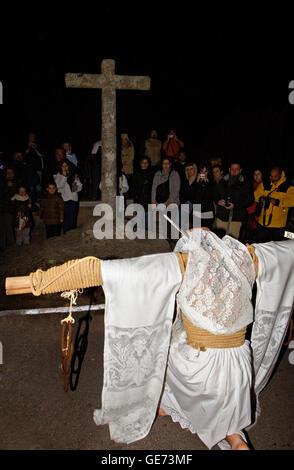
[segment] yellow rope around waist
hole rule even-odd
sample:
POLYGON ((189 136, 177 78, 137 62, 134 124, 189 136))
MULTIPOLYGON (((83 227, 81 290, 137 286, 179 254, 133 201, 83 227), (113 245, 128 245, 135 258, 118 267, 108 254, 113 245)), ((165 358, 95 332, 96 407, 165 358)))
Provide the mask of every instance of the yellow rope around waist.
POLYGON ((30 274, 30 280, 32 293, 37 296, 50 293, 73 290, 102 285, 102 281, 101 264, 99 259, 93 256, 89 256, 84 258, 69 261, 59 266, 52 267, 46 271, 39 269, 37 271, 30 274))
POLYGON ((246 328, 243 329, 235 333, 231 334, 215 335, 203 329, 197 327, 189 321, 187 317, 182 314, 183 322, 187 337, 187 344, 197 349, 204 351, 208 348, 229 348, 238 347, 244 344, 245 340, 246 328))

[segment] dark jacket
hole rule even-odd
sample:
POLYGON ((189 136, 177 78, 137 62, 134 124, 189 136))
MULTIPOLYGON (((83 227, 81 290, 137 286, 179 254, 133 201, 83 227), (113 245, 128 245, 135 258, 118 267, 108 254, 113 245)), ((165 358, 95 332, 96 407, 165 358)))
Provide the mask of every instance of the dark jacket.
POLYGON ((193 203, 200 204, 201 204, 201 213, 211 211, 214 213, 214 203, 213 205, 214 199, 214 184, 211 182, 202 182, 200 181, 196 183, 196 193, 195 202, 193 203))
POLYGON ((197 187, 197 183, 196 178, 192 184, 189 184, 189 182, 187 178, 183 181, 183 182, 180 193, 181 197, 181 203, 183 204, 189 201, 193 204, 197 203, 196 202, 197 187))
POLYGON ((252 205, 254 201, 254 197, 253 188, 250 182, 246 181, 242 175, 240 175, 236 182, 231 183, 229 176, 230 175, 226 175, 220 183, 214 187, 215 193, 216 213, 216 217, 223 221, 228 221, 230 211, 224 207, 217 204, 219 200, 223 199, 226 200, 228 196, 230 197, 232 202, 234 205, 233 212, 233 216, 232 220, 243 222, 246 218, 246 208, 252 205))
POLYGON ((154 172, 150 169, 144 170, 140 169, 140 170, 134 173, 132 181, 132 191, 134 202, 142 205, 146 210, 151 201, 151 195, 153 178, 154 172))
POLYGON ((178 162, 174 164, 174 168, 177 172, 178 171, 181 181, 181 185, 182 187, 185 182, 186 179, 187 181, 186 174, 186 167, 187 163, 186 162, 182 163, 180 162, 178 162))
POLYGON ((64 203, 62 197, 57 193, 52 195, 48 193, 41 199, 41 209, 40 216, 44 221, 45 225, 55 225, 60 224, 60 220, 63 220, 64 216, 64 203))
POLYGON ((30 167, 34 169, 36 171, 43 171, 44 167, 45 160, 43 155, 41 151, 37 148, 33 148, 31 147, 26 150, 25 154, 25 158, 30 167))
POLYGON ((20 182, 19 183, 23 185, 29 190, 33 187, 35 187, 39 182, 39 178, 37 173, 35 169, 26 162, 23 162, 15 161, 13 165, 15 172, 16 179, 20 182))

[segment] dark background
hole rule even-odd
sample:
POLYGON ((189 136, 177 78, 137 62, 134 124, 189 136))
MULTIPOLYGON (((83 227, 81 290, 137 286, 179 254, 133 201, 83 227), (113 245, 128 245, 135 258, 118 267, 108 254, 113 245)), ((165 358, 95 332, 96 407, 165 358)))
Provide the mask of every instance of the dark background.
POLYGON ((294 107, 288 102, 289 82, 294 79, 294 43, 293 12, 287 4, 256 6, 247 2, 237 5, 205 3, 206 7, 184 2, 164 5, 150 2, 138 2, 135 7, 129 3, 116 5, 110 2, 106 5, 97 2, 95 10, 79 4, 75 11, 72 3, 63 14, 59 8, 43 4, 39 11, 2 15, 0 80, 3 84, 4 103, 1 107, 0 151, 11 152, 25 147, 27 131, 37 131, 41 145, 51 155, 55 147, 65 140, 70 139, 80 161, 85 159, 96 140, 100 139, 101 117, 101 91, 95 90, 65 89, 64 77, 66 72, 100 73, 101 61, 105 58, 115 58, 117 74, 149 75, 151 79, 151 91, 117 91, 117 133, 127 132, 138 153, 139 146, 152 128, 157 128, 163 140, 169 128, 174 128, 177 134, 184 142, 189 159, 199 161, 214 155, 222 156, 226 165, 232 159, 241 161, 248 172, 257 167, 269 168, 272 163, 281 162, 288 172, 292 170, 294 142, 294 107))

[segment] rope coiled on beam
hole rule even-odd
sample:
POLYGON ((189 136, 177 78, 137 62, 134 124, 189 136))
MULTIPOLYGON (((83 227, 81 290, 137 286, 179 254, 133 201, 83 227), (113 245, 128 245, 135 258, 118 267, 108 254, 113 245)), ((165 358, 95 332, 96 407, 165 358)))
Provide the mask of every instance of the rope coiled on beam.
POLYGON ((83 258, 69 261, 61 265, 53 267, 45 271, 39 269, 29 275, 32 293, 36 296, 43 294, 53 293, 102 285, 101 261, 98 258, 91 256, 83 258))

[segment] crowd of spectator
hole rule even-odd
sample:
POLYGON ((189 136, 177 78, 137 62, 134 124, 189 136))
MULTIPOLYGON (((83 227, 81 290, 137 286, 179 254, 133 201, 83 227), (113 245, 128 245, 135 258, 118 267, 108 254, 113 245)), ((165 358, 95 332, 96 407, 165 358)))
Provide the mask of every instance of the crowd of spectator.
MULTIPOLYGON (((138 221, 138 229, 147 228, 147 210, 149 205, 165 204, 165 206, 186 204, 188 208, 190 226, 200 225, 195 219, 201 219, 200 226, 206 226, 220 234, 226 233, 245 242, 263 242, 283 239, 285 230, 294 231, 294 175, 286 175, 284 169, 278 165, 273 166, 268 175, 258 167, 252 172, 252 180, 246 178, 240 161, 236 160, 225 166, 221 157, 211 157, 206 161, 198 162, 192 157, 187 155, 183 141, 178 138, 174 130, 170 130, 163 142, 159 139, 157 130, 153 129, 149 137, 141 145, 137 157, 135 147, 126 133, 121 134, 121 143, 118 156, 117 193, 142 205, 146 212, 145 220, 138 221), (200 204, 201 210, 195 211, 194 204, 200 204)), ((30 243, 30 235, 34 227, 34 215, 38 216, 44 221, 47 239, 76 228, 79 206, 79 194, 84 187, 86 195, 91 193, 90 199, 96 200, 100 196, 101 182, 101 141, 95 143, 84 168, 89 170, 81 172, 81 163, 72 149, 71 143, 66 141, 56 148, 52 159, 39 147, 35 133, 28 133, 27 144, 24 149, 18 149, 0 164, 0 251, 14 243, 21 245, 30 243)))
POLYGON ((39 147, 35 133, 31 132, 28 136, 26 148, 16 150, 12 155, 1 159, 0 190, 0 250, 4 251, 6 247, 15 243, 19 246, 29 244, 35 223, 35 216, 40 217, 44 222, 47 238, 60 235, 62 230, 64 234, 69 230, 76 228, 78 211, 78 194, 83 186, 79 178, 77 168, 78 162, 69 142, 63 142, 61 146, 56 148, 54 157, 49 159, 39 147))
MULTIPOLYGON (((152 130, 149 137, 141 148, 140 168, 132 174, 129 170, 125 173, 128 183, 127 194, 132 197, 145 208, 150 204, 156 205, 185 204, 189 206, 190 227, 199 225, 199 217, 201 226, 205 226, 221 234, 225 233, 244 242, 266 242, 272 240, 277 241, 283 239, 285 230, 294 231, 294 174, 287 177, 281 165, 273 165, 268 174, 257 167, 252 173, 252 179, 245 177, 241 162, 237 160, 231 161, 226 170, 221 157, 212 157, 206 161, 196 163, 193 158, 187 158, 183 141, 178 138, 174 130, 169 131, 166 140, 162 143, 158 138, 157 130, 152 130), (201 204, 201 212, 192 209, 195 204, 201 204)), ((125 145, 132 149, 129 153, 129 162, 134 160, 134 146, 128 139, 127 135, 123 134, 121 139, 126 139, 125 145)), ((122 153, 122 168, 125 169, 125 154, 122 153)), ((147 219, 144 226, 147 227, 147 219)))

